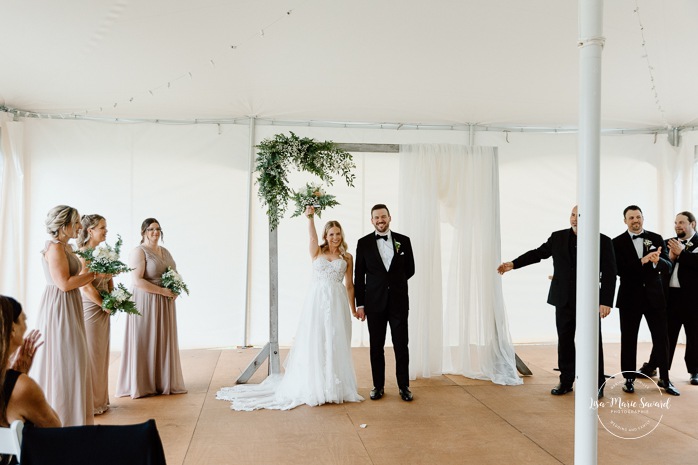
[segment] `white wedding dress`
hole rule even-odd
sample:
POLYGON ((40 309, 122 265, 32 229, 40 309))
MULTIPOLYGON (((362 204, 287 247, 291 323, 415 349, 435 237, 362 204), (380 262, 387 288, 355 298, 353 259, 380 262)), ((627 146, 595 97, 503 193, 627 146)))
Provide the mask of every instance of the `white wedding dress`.
POLYGON ((258 409, 272 409, 287 410, 303 404, 314 406, 326 403, 359 402, 365 399, 358 394, 356 379, 351 356, 351 313, 343 280, 348 265, 342 258, 331 261, 321 256, 313 262, 313 280, 307 296, 293 346, 285 363, 285 373, 269 376, 262 384, 226 387, 217 392, 216 399, 232 401, 231 409, 247 411, 258 409))

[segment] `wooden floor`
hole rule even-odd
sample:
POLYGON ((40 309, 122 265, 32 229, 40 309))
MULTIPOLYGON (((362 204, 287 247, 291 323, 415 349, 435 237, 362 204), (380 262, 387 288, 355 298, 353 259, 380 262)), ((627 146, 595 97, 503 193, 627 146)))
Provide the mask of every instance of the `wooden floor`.
MULTIPOLYGON (((197 350, 181 351, 187 394, 140 399, 112 398, 112 409, 95 420, 102 424, 127 424, 156 419, 169 465, 230 464, 355 464, 378 465, 407 464, 573 464, 574 393, 556 397, 548 392, 557 382, 555 345, 524 345, 516 347, 517 354, 534 372, 521 386, 503 386, 451 375, 416 380, 410 385, 416 399, 410 403, 401 401, 394 384, 386 385, 386 397, 376 402, 367 398, 371 387, 368 349, 356 348, 353 352, 360 392, 367 400, 363 402, 314 407, 302 406, 290 411, 237 412, 230 410, 228 402, 215 400, 215 393, 220 387, 231 385, 259 349, 197 350)), ((643 463, 681 464, 694 463, 698 450, 698 386, 689 385, 683 362, 683 346, 678 346, 671 377, 682 396, 670 399, 671 407, 653 432, 639 440, 619 439, 598 425, 599 464, 643 463)), ((606 344, 606 373, 619 372, 619 344, 606 344)), ((114 352, 110 371, 112 392, 120 355, 114 352)), ((639 360, 647 359, 650 345, 641 345, 639 360)), ((391 350, 387 350, 388 373, 392 373, 391 350)), ((259 372, 251 381, 259 381, 264 376, 259 372)))

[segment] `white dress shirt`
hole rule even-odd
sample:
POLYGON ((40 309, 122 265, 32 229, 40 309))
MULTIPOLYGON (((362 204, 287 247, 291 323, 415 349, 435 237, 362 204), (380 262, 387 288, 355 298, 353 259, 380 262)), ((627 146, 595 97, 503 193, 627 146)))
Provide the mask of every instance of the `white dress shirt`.
MULTIPOLYGON (((394 253, 392 237, 390 229, 387 234, 388 240, 379 239, 375 239, 377 244, 378 250, 386 270, 389 270, 392 259, 393 259, 394 253)), ((382 234, 376 233, 377 236, 386 236, 386 234, 382 234)))

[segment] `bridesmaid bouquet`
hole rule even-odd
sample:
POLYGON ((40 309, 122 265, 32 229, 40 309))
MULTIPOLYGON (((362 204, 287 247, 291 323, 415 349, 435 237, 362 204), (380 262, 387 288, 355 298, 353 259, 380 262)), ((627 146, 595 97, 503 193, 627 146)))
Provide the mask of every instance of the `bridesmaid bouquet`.
POLYGON ((78 250, 74 253, 85 259, 89 272, 102 273, 116 275, 133 270, 119 260, 122 241, 120 235, 117 235, 117 241, 114 247, 109 246, 106 242, 93 249, 89 248, 82 251, 78 250))
POLYGON ((170 267, 168 267, 166 272, 162 276, 161 281, 162 287, 169 289, 175 294, 180 295, 184 291, 189 296, 189 291, 186 284, 179 273, 170 267))
POLYGON ((131 299, 132 295, 123 284, 118 284, 118 286, 110 293, 104 291, 100 293, 103 299, 102 308, 107 311, 113 316, 118 312, 122 312, 127 314, 140 315, 134 303, 131 299))
POLYGON ((320 184, 308 183, 302 188, 297 191, 292 191, 292 198, 297 205, 292 217, 301 216, 305 211, 307 206, 313 206, 319 218, 321 215, 321 211, 324 209, 339 205, 335 196, 327 194, 320 184))

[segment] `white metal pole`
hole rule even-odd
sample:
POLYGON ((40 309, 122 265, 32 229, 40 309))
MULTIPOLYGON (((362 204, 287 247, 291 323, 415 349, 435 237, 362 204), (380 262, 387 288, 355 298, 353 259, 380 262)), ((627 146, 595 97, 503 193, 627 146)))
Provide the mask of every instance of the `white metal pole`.
POLYGON ((604 39, 602 35, 603 13, 603 0, 579 0, 579 28, 580 64, 578 166, 578 234, 576 320, 576 371, 574 464, 596 464, 598 455, 597 432, 597 411, 593 406, 597 400, 598 358, 599 258, 600 116, 601 94, 601 58, 604 39))
POLYGON ((251 318, 251 285, 250 278, 252 270, 252 256, 251 258, 253 221, 252 216, 254 197, 253 191, 254 187, 255 155, 255 141, 256 117, 250 117, 249 126, 249 151, 248 174, 247 197, 247 227, 246 250, 246 267, 247 271, 245 274, 245 308, 244 331, 244 339, 243 346, 249 347, 249 342, 251 318))

